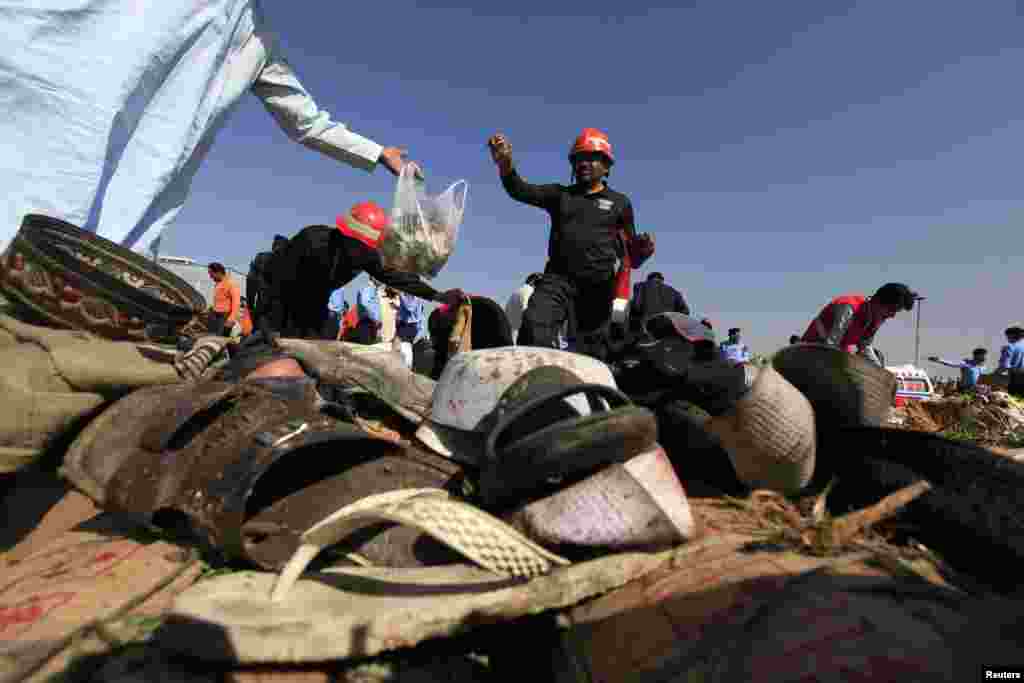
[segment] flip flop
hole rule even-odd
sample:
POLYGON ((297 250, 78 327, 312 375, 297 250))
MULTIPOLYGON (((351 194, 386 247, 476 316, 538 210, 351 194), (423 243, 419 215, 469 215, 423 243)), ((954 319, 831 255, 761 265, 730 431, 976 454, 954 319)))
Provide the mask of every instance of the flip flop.
POLYGON ((276 602, 281 600, 308 565, 323 549, 340 541, 353 532, 368 524, 383 521, 412 526, 445 543, 482 567, 497 575, 529 577, 545 573, 554 565, 568 565, 569 561, 542 548, 496 518, 468 504, 450 499, 443 489, 404 489, 372 495, 344 507, 312 527, 302 535, 299 548, 284 568, 271 597, 276 602))
POLYGON ((244 664, 324 661, 366 656, 464 632, 479 624, 499 622, 573 604, 615 588, 669 561, 671 554, 622 553, 566 567, 565 560, 534 545, 495 517, 432 490, 392 491, 341 510, 302 535, 311 549, 298 551, 283 574, 241 572, 202 581, 180 595, 156 638, 161 646, 210 661, 226 661, 244 664), (491 568, 459 564, 418 568, 369 567, 333 568, 296 578, 320 546, 364 523, 382 519, 414 524, 491 568))

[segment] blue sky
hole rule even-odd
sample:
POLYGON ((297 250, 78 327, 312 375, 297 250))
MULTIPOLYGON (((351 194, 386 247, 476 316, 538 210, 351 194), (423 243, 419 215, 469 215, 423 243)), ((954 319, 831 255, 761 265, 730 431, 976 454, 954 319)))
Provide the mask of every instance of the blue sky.
MULTIPOLYGON (((1022 318, 1014 260, 1021 258, 1024 211, 1019 160, 1024 141, 1024 97, 1020 84, 1024 8, 1009 0, 968 3, 943 0, 740 2, 724 0, 686 3, 520 2, 482 9, 449 2, 318 3, 315 8, 270 0, 264 8, 292 64, 320 105, 353 129, 385 145, 402 145, 425 167, 432 191, 464 177, 469 183, 468 208, 456 252, 433 285, 462 288, 503 302, 529 272, 543 268, 549 227, 545 212, 513 202, 504 193, 483 143, 496 130, 509 136, 520 173, 533 182, 568 181, 567 147, 582 127, 595 126, 609 133, 618 159, 610 183, 633 200, 639 226, 657 237, 657 254, 633 279, 657 269, 721 329, 739 325, 755 351, 771 352, 804 328, 824 303, 839 293, 869 293, 886 281, 904 281, 923 294, 921 355, 961 357, 980 344, 997 353, 1006 323, 1022 318)), ((390 205, 395 180, 382 168, 370 176, 289 142, 255 98, 248 97, 229 121, 195 180, 191 200, 165 239, 163 252, 242 267, 278 233, 291 234, 308 224, 326 222, 364 198, 390 205)), ((906 313, 886 324, 876 341, 892 362, 914 359, 914 317, 906 313)), ((347 289, 351 301, 363 277, 347 289)))

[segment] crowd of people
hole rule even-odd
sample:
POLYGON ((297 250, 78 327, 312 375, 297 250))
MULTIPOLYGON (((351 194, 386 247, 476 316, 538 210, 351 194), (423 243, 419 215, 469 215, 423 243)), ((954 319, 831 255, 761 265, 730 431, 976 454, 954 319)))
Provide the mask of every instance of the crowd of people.
POLYGON ((995 367, 990 371, 987 366, 988 350, 982 347, 974 348, 970 357, 957 361, 946 360, 936 356, 929 356, 928 360, 939 365, 960 370, 960 374, 956 389, 966 392, 974 391, 983 381, 989 384, 1005 385, 1012 396, 1024 397, 1024 323, 1012 323, 1004 331, 1006 343, 1001 349, 999 359, 995 367))
MULTIPOLYGON (((658 271, 632 286, 626 315, 616 318, 614 303, 631 271, 643 265, 655 252, 653 235, 636 231, 634 209, 628 197, 607 184, 615 159, 609 136, 596 128, 585 128, 571 145, 568 156, 572 178, 570 184, 532 184, 521 178, 515 166, 509 141, 502 133, 492 136, 487 142, 503 188, 511 199, 545 210, 551 219, 545 270, 529 274, 520 288, 512 294, 492 325, 508 327, 510 335, 492 334, 494 342, 572 350, 610 362, 648 336, 647 324, 652 318, 666 314, 694 317, 713 334, 713 324, 708 318, 692 312, 684 296, 658 271)), ((490 298, 468 296, 460 289, 438 292, 415 273, 399 272, 384 265, 378 248, 390 229, 388 213, 373 201, 364 201, 337 218, 334 225, 309 225, 290 238, 276 235, 270 251, 258 253, 251 263, 247 286, 255 320, 243 321, 249 310, 239 304, 238 288, 219 262, 210 265, 210 276, 217 283, 209 326, 212 334, 262 333, 265 339, 275 336, 334 339, 364 344, 390 344, 401 351, 407 365, 438 376, 438 364, 423 359, 446 345, 455 309, 464 302, 498 308, 490 298), (367 273, 370 282, 358 292, 351 307, 343 289, 361 273, 367 273), (426 303, 440 304, 427 316, 426 303)), ((899 313, 913 310, 920 296, 905 284, 890 282, 870 294, 843 294, 822 307, 802 335, 792 335, 788 342, 822 344, 860 355, 882 367, 886 359, 874 346, 874 337, 885 322, 899 313)), ((1007 342, 993 375, 1007 377, 1014 393, 1019 391, 1018 373, 1024 372, 1024 333, 1016 323, 1006 330, 1007 342)), ((715 347, 719 359, 740 367, 755 358, 737 326, 715 347)), ((971 389, 985 371, 986 349, 978 349, 965 361, 928 360, 961 370, 961 387, 971 389)))
MULTIPOLYGON (((7 210, 0 245, 6 242, 29 210, 55 216, 138 251, 154 250, 162 232, 184 207, 194 177, 219 132, 246 92, 256 96, 281 128, 298 144, 368 173, 381 166, 397 177, 409 161, 402 146, 381 144, 344 126, 319 106, 292 69, 257 0, 223 0, 222 9, 197 22, 186 5, 170 5, 147 15, 145 22, 122 47, 123 59, 103 60, 106 77, 90 91, 91 105, 85 108, 67 99, 77 90, 75 68, 109 52, 109 37, 125 20, 137 26, 136 8, 129 2, 111 3, 103 14, 34 10, 16 11, 7 19, 29 25, 50 25, 55 30, 15 33, 33 42, 12 44, 14 72, 26 75, 11 82, 13 99, 26 104, 11 111, 4 123, 9 131, 46 130, 51 134, 19 139, 22 157, 46 161, 29 166, 13 164, 6 169, 7 210), (161 92, 159 99, 134 96, 145 92, 161 92), (77 36, 72 49, 62 35, 77 36), (167 54, 182 54, 181 60, 162 59, 167 54), (105 130, 107 136, 83 132, 105 130)), ((690 314, 687 302, 656 273, 634 287, 626 320, 613 320, 631 271, 641 267, 656 251, 652 235, 638 232, 631 198, 609 185, 608 178, 617 160, 610 138, 601 130, 585 127, 568 150, 571 183, 532 184, 519 175, 508 138, 499 132, 487 141, 504 190, 513 200, 545 210, 552 221, 544 270, 530 278, 508 315, 517 344, 573 349, 604 360, 614 357, 652 314, 690 314)), ((386 291, 372 300, 387 300, 387 288, 397 292, 404 325, 418 331, 402 333, 412 345, 428 337, 413 299, 453 307, 466 296, 460 290, 436 291, 415 274, 386 269, 377 248, 388 227, 387 213, 369 200, 356 205, 333 225, 310 225, 289 238, 278 235, 271 250, 254 258, 246 306, 226 273, 212 263, 210 274, 218 283, 211 317, 211 331, 240 335, 250 327, 265 336, 318 337, 383 340, 366 306, 351 331, 343 325, 345 313, 335 293, 364 271, 386 291)), ((838 296, 821 311, 798 340, 849 349, 884 365, 871 340, 887 318, 913 307, 915 294, 904 284, 889 283, 870 296, 857 294, 838 296)), ((747 362, 751 354, 735 327, 720 349, 733 363, 747 362)), ((1015 340, 996 373, 1019 372, 1024 359, 1015 340)))
MULTIPOLYGON (((572 177, 571 184, 528 184, 516 171, 507 137, 497 133, 487 141, 502 184, 511 199, 544 209, 552 220, 544 271, 531 273, 502 310, 491 299, 467 296, 460 288, 438 293, 418 275, 386 268, 378 250, 390 227, 387 212, 373 201, 360 202, 330 225, 308 225, 293 236, 276 235, 270 250, 258 253, 251 262, 246 284, 251 306, 240 306, 239 288, 220 263, 210 264, 210 277, 217 283, 210 318, 210 334, 236 335, 243 330, 242 318, 250 309, 253 317, 243 334, 341 340, 363 344, 390 344, 400 349, 408 367, 434 366, 416 360, 445 344, 453 310, 464 301, 499 311, 491 327, 508 327, 510 338, 500 333, 490 335, 496 342, 574 350, 607 361, 646 333, 646 321, 665 313, 692 315, 685 298, 656 271, 624 293, 629 309, 617 320, 612 309, 630 273, 654 255, 654 237, 635 231, 633 206, 627 196, 608 187, 608 176, 616 160, 607 134, 588 127, 572 143, 568 156, 572 177), (361 273, 367 273, 369 283, 357 292, 353 306, 347 302, 343 289, 361 273), (426 303, 440 304, 427 316, 426 303)), ((740 340, 740 328, 732 328, 720 347, 721 356, 736 365, 751 361, 750 348, 740 340)), ((711 321, 704 317, 701 324, 711 330, 711 321)))

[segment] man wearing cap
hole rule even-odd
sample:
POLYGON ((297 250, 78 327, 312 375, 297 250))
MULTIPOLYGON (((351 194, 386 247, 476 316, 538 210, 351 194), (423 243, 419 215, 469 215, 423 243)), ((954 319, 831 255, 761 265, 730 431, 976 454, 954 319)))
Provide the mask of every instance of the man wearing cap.
POLYGON ((734 364, 738 365, 749 362, 751 358, 751 354, 748 346, 740 340, 741 329, 736 327, 728 329, 728 338, 720 344, 720 349, 725 359, 734 364))
POLYGON ((560 329, 567 323, 577 351, 603 358, 607 355, 607 334, 617 287, 617 278, 628 252, 630 266, 637 269, 654 253, 654 240, 649 234, 636 234, 632 204, 626 196, 609 188, 606 179, 614 162, 611 144, 604 133, 594 128, 585 128, 568 153, 574 179, 570 185, 554 184, 535 185, 525 181, 515 170, 509 143, 503 134, 492 135, 488 143, 506 192, 515 200, 546 210, 551 218, 548 258, 543 277, 538 281, 524 313, 518 341, 522 345, 557 348, 560 329))
POLYGON ((836 347, 846 351, 859 353, 881 367, 884 363, 871 344, 880 326, 899 312, 912 310, 918 297, 907 285, 900 283, 887 283, 881 287, 870 297, 854 294, 839 296, 826 305, 808 327, 801 339, 804 343, 823 344, 836 347))
POLYGON ((259 328, 269 335, 280 334, 287 337, 317 339, 324 327, 328 311, 327 304, 332 291, 347 284, 361 272, 388 286, 426 300, 443 302, 461 300, 462 292, 456 289, 440 293, 415 274, 398 272, 384 267, 378 247, 388 228, 388 218, 383 209, 374 202, 363 202, 353 206, 347 215, 337 217, 336 227, 314 225, 305 227, 273 255, 268 272, 268 311, 259 328))
POLYGON ((659 272, 651 272, 644 283, 638 283, 634 286, 632 299, 630 303, 630 329, 634 332, 640 332, 643 328, 644 322, 652 316, 668 312, 678 312, 686 315, 690 315, 690 309, 681 293, 664 282, 664 276, 659 272))

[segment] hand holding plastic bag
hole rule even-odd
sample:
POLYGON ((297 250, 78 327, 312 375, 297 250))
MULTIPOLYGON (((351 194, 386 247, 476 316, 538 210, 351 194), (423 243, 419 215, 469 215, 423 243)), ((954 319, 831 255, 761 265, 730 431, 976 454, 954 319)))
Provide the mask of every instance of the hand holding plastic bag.
POLYGON ((396 186, 390 229, 378 247, 384 266, 389 269, 418 274, 430 278, 436 277, 443 268, 454 249, 459 227, 463 219, 468 185, 465 180, 459 180, 437 195, 428 195, 419 166, 410 162, 403 167, 396 186))

